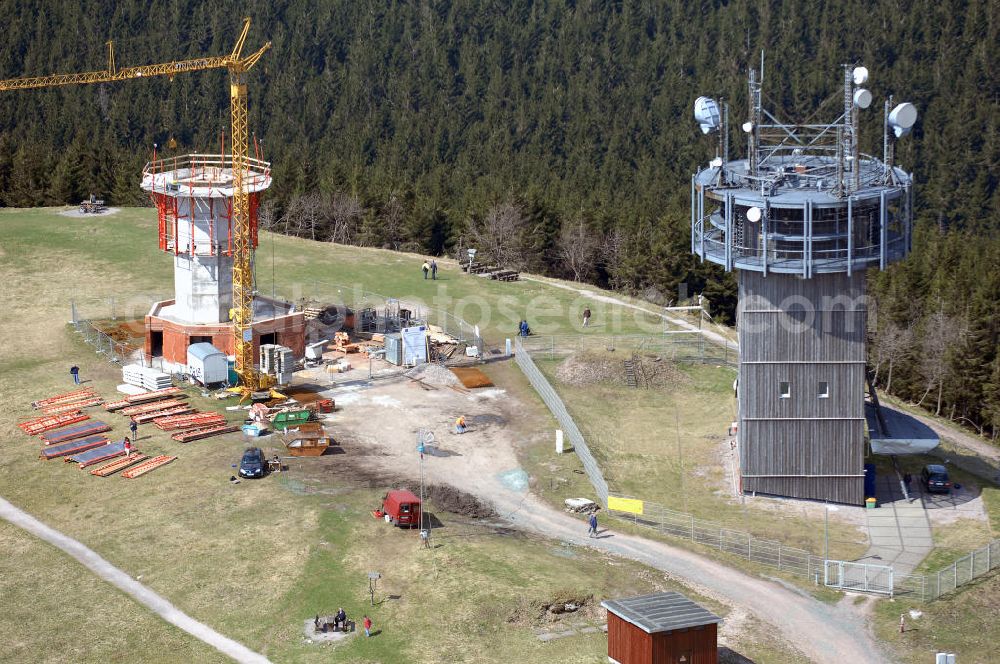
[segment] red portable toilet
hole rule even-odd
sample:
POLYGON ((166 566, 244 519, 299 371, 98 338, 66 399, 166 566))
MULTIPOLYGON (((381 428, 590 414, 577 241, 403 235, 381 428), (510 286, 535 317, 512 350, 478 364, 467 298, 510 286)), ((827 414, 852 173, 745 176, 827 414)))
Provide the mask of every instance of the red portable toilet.
POLYGON ((410 528, 420 524, 421 505, 420 499, 408 490, 392 490, 386 494, 383 499, 382 508, 386 521, 398 526, 410 528))
POLYGON ((623 599, 602 601, 601 606, 607 609, 608 661, 614 664, 717 664, 717 625, 722 619, 677 592, 662 592, 653 594, 623 599))

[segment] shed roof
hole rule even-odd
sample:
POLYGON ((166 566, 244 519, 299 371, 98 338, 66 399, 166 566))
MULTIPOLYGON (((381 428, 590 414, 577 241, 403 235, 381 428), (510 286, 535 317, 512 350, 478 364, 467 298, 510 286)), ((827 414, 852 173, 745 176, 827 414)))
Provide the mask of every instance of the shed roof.
POLYGON ((601 605, 610 612, 648 633, 670 631, 723 622, 721 618, 677 592, 663 592, 623 599, 602 601, 601 605))
POLYGON ((199 360, 203 360, 212 355, 225 355, 222 351, 213 346, 211 343, 205 342, 199 342, 188 346, 188 357, 193 357, 199 360))

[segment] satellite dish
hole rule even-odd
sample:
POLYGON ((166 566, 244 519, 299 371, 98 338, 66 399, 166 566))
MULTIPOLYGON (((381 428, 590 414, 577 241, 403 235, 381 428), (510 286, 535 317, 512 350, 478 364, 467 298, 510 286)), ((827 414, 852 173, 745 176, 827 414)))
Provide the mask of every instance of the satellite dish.
POLYGON ((711 161, 709 165, 712 167, 717 168, 722 166, 722 159, 719 157, 717 157, 712 160, 711 161))
POLYGON ((748 121, 749 122, 745 122, 742 126, 743 131, 747 133, 751 132, 753 128, 753 124, 752 123, 748 121))
POLYGON ((872 104, 872 96, 871 92, 863 88, 859 88, 854 92, 853 99, 855 106, 860 109, 866 109, 872 104))
POLYGON ((758 207, 754 206, 749 208, 746 212, 746 216, 749 221, 755 223, 760 221, 762 217, 762 210, 758 207))
POLYGON ((869 71, 865 66, 860 66, 853 69, 853 81, 855 85, 861 85, 865 84, 868 80, 869 76, 869 71))
POLYGON ((717 102, 711 98, 702 96, 697 98, 694 105, 694 118, 698 122, 703 134, 707 134, 719 129, 721 121, 721 115, 717 102))
POLYGON ((896 137, 900 138, 909 134, 917 119, 918 115, 916 108, 913 104, 906 102, 895 107, 888 116, 888 124, 892 127, 896 137))

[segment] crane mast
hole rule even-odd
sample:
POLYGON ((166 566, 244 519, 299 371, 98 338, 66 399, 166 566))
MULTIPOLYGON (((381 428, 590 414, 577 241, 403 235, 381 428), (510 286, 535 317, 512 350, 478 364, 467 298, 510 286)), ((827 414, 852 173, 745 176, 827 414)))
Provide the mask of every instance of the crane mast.
POLYGON ((246 74, 272 45, 269 41, 251 55, 243 57, 242 52, 251 23, 250 18, 245 18, 240 34, 232 51, 225 56, 215 56, 120 68, 116 67, 113 41, 108 42, 108 64, 105 70, 0 80, 0 91, 34 89, 83 84, 110 83, 154 76, 167 76, 172 80, 175 74, 223 68, 228 69, 230 81, 231 136, 233 191, 232 215, 234 228, 233 249, 233 312, 232 319, 235 347, 235 369, 239 379, 239 389, 246 397, 251 392, 268 387, 271 379, 255 369, 252 338, 253 294, 253 247, 249 197, 245 184, 248 162, 247 97, 246 74))

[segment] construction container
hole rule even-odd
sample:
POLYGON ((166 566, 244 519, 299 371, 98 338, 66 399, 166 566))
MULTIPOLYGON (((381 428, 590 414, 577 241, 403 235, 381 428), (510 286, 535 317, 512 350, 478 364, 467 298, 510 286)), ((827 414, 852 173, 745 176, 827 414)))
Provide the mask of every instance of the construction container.
POLYGON ((280 431, 286 429, 292 428, 309 421, 312 412, 308 410, 297 410, 293 411, 282 412, 275 415, 272 420, 273 429, 280 431))
POLYGON ((398 332, 393 334, 387 334, 384 336, 385 350, 385 360, 391 364, 398 366, 403 364, 403 348, 402 337, 398 332))
POLYGON ((227 356, 207 341, 188 345, 187 356, 188 371, 193 378, 204 385, 220 383, 226 383, 229 378, 227 356))

